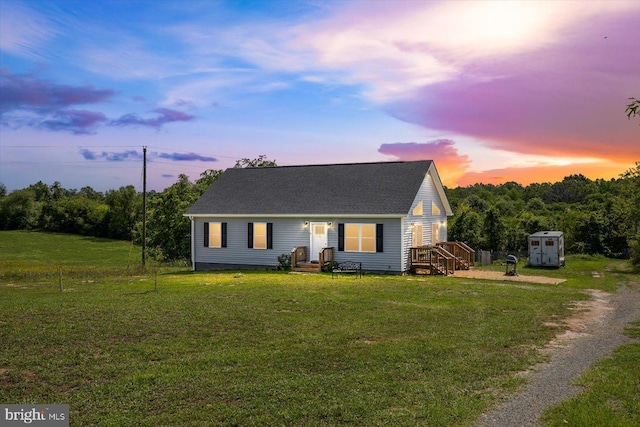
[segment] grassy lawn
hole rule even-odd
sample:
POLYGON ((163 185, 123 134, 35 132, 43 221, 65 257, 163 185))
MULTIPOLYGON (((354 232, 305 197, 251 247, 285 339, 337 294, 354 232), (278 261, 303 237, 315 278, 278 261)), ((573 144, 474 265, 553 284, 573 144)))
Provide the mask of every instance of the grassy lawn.
POLYGON ((518 386, 523 379, 513 375, 541 359, 537 350, 559 330, 544 323, 568 316, 571 301, 586 298, 582 288, 610 289, 611 283, 629 277, 619 272, 621 263, 603 259, 583 260, 578 267, 551 271, 569 277, 565 287, 433 277, 367 276, 363 278, 260 272, 192 273, 183 269, 163 269, 157 277, 152 269, 126 271, 130 247, 126 243, 38 233, 0 232, 0 401, 6 403, 69 403, 72 425, 397 425, 470 426, 496 399, 518 386), (64 265, 64 292, 58 288, 56 267, 64 265), (51 258, 48 244, 56 245, 58 259, 51 258), (33 252, 18 252, 21 246, 34 248, 33 252), (603 271, 604 277, 594 278, 592 271, 603 271), (82 275, 82 268, 99 273, 82 275))

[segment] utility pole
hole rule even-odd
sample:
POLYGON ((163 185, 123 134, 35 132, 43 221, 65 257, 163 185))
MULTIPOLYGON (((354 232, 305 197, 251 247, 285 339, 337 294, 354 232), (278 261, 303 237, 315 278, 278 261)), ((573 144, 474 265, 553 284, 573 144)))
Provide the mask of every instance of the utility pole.
POLYGON ((144 268, 146 261, 146 157, 147 147, 143 145, 143 200, 142 207, 143 213, 142 211, 143 216, 142 237, 142 264, 144 268))

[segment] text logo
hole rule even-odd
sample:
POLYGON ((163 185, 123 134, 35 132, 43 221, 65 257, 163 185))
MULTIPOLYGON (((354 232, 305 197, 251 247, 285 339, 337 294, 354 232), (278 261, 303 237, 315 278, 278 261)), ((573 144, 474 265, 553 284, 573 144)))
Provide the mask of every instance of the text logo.
POLYGON ((26 426, 24 425, 55 427, 69 427, 69 405, 26 405, 12 404, 8 405, 0 404, 0 426, 26 426))

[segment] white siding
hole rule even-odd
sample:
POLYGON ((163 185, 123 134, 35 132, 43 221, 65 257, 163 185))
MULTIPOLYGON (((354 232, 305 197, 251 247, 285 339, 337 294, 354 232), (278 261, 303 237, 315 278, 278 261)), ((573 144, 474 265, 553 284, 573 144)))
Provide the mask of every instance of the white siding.
POLYGON ((443 202, 438 194, 435 183, 430 174, 427 174, 407 215, 402 222, 402 246, 402 270, 405 271, 409 268, 409 259, 410 255, 409 250, 412 244, 412 236, 413 224, 423 224, 423 245, 429 245, 434 243, 434 237, 432 233, 434 223, 439 224, 439 241, 443 242, 447 240, 447 217, 443 202), (413 215, 413 210, 421 201, 423 204, 423 215, 413 215), (440 214, 436 215, 432 215, 432 202, 440 209, 440 214))
POLYGON ((402 253, 401 236, 401 220, 392 218, 378 219, 373 218, 364 219, 347 218, 335 220, 333 230, 330 230, 329 239, 329 246, 334 246, 334 258, 336 262, 348 261, 362 262, 362 266, 363 270, 398 273, 403 271, 401 253, 402 253), (371 253, 365 253, 338 251, 338 228, 337 223, 352 224, 383 224, 383 252, 371 253))
POLYGON ((289 254, 294 246, 308 246, 309 242, 308 229, 304 229, 304 221, 294 219, 262 218, 195 218, 195 250, 194 259, 196 263, 202 263, 236 265, 274 266, 278 264, 277 257, 284 253, 289 254), (273 249, 258 249, 248 248, 248 222, 273 222, 273 249), (227 222, 227 248, 212 248, 204 247, 204 222, 227 222))
POLYGON ((238 265, 253 266, 276 266, 278 255, 289 254, 295 246, 310 246, 310 229, 304 225, 305 221, 322 222, 331 222, 332 226, 328 228, 328 246, 334 247, 334 259, 338 262, 348 260, 362 262, 363 270, 398 272, 405 271, 402 258, 401 219, 369 218, 365 219, 353 218, 194 218, 193 261, 198 264, 238 265), (338 223, 383 224, 383 252, 373 253, 362 253, 338 251, 338 223), (273 222, 273 249, 248 249, 248 222, 273 222), (204 222, 227 222, 227 248, 212 248, 204 247, 204 222))

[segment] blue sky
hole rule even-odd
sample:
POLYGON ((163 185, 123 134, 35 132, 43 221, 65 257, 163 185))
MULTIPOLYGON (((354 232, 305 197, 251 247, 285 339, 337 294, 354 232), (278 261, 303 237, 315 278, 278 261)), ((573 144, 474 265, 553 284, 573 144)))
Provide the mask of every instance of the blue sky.
POLYGON ((184 173, 195 181, 203 170, 231 168, 237 159, 264 154, 281 165, 425 159, 434 159, 446 186, 515 181, 523 183, 559 180, 570 173, 582 173, 592 178, 612 178, 640 160, 640 126, 624 116, 624 107, 631 95, 640 98, 640 2, 463 1, 234 1, 0 1, 0 180, 10 191, 41 181, 50 184, 58 180, 66 188, 89 186, 102 191, 130 184, 142 189, 142 146, 148 146, 148 187, 160 191, 184 173))

